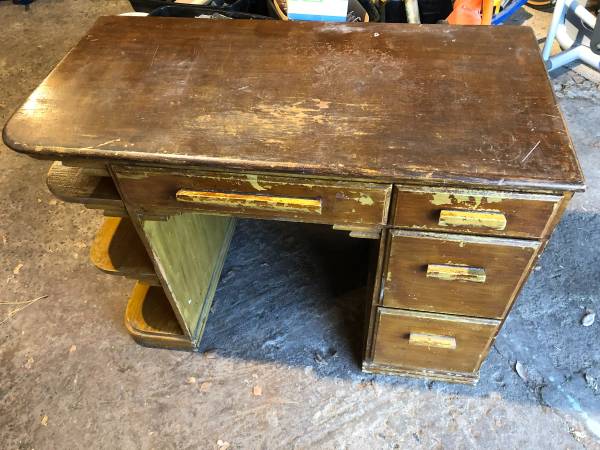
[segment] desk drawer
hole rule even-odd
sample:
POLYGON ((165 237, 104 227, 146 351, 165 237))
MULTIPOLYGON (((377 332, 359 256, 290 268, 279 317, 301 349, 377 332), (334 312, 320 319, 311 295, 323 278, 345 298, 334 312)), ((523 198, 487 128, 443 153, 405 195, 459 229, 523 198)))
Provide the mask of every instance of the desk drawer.
POLYGON ((387 272, 384 284, 383 306, 479 317, 503 318, 520 285, 522 276, 527 270, 540 245, 537 241, 404 231, 394 230, 391 235, 387 272))
POLYGON ((429 370, 466 373, 472 373, 477 371, 486 355, 500 322, 493 320, 468 318, 436 314, 379 308, 377 314, 376 333, 374 345, 373 363, 411 370, 429 370))
POLYGON ((147 169, 131 167, 113 167, 124 200, 136 209, 153 214, 172 214, 187 210, 219 214, 244 216, 260 218, 336 224, 357 224, 371 226, 386 224, 392 185, 335 181, 278 176, 211 172, 172 172, 160 169, 147 169))
POLYGON ((422 188, 395 186, 395 209, 393 217, 393 225, 397 227, 502 236, 536 238, 547 235, 546 227, 562 198, 561 196, 480 191, 444 188, 422 188))

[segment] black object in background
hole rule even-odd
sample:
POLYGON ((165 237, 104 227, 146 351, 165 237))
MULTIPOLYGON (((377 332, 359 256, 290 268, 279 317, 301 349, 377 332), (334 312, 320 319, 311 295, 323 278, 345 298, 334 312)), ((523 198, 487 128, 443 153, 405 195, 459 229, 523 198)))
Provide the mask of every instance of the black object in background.
MULTIPOLYGON (((418 0, 419 11, 421 23, 429 24, 433 24, 446 19, 453 9, 453 4, 452 0, 418 0)), ((386 3, 385 10, 385 22, 406 23, 407 20, 404 1, 396 0, 391 0, 386 3)))
MULTIPOLYGON (((221 12, 228 11, 253 14, 264 16, 268 16, 268 12, 265 0, 213 0, 207 5, 199 5, 176 3, 172 0, 129 0, 132 7, 135 11, 140 12, 151 13, 162 7, 170 6, 170 12, 164 14, 171 14, 171 17, 176 17, 175 12, 178 8, 184 14, 191 13, 192 8, 197 8, 199 13, 195 15, 210 14, 217 12, 221 12)), ((180 17, 193 17, 185 15, 180 17)), ((240 18, 250 18, 248 17, 237 17, 240 18)))
POLYGON ((149 13, 149 16, 162 17, 197 17, 203 15, 218 18, 222 16, 221 18, 240 19, 269 20, 273 18, 262 15, 225 9, 224 8, 205 6, 196 5, 168 4, 155 9, 149 13))

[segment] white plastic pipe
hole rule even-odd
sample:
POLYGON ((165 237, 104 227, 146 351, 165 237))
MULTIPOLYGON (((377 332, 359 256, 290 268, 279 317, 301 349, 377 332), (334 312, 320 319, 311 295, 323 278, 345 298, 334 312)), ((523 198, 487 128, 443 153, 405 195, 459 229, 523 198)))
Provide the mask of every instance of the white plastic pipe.
POLYGON ((579 60, 600 71, 600 55, 593 53, 589 47, 581 44, 576 44, 573 38, 568 34, 565 22, 566 13, 569 8, 588 26, 594 30, 597 18, 589 11, 575 0, 557 0, 554 11, 551 24, 542 53, 542 56, 547 65, 548 72, 570 63, 579 60), (553 42, 556 39, 563 51, 550 58, 550 53, 553 42))

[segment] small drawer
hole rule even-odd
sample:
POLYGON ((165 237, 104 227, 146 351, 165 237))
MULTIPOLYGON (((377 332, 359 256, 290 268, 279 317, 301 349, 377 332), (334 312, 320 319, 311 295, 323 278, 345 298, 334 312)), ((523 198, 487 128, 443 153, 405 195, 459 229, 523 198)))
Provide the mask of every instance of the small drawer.
POLYGON ((405 231, 393 229, 391 236, 387 269, 384 282, 383 305, 388 307, 490 318, 502 318, 506 313, 521 283, 521 278, 527 270, 540 245, 537 241, 405 231))
POLYGON ((238 216, 335 224, 357 224, 371 226, 380 226, 386 224, 392 185, 335 181, 281 176, 211 172, 172 172, 160 169, 147 169, 136 167, 113 167, 124 200, 136 209, 154 214, 171 214, 187 210, 238 216))
POLYGON ((423 188, 395 186, 395 210, 393 214, 393 227, 478 234, 515 237, 538 238, 547 235, 546 228, 562 198, 561 196, 483 191, 443 188, 423 188))
POLYGON ((401 310, 392 310, 378 307, 373 356, 373 363, 408 370, 428 370, 464 373, 473 373, 478 371, 500 324, 498 321, 401 310))

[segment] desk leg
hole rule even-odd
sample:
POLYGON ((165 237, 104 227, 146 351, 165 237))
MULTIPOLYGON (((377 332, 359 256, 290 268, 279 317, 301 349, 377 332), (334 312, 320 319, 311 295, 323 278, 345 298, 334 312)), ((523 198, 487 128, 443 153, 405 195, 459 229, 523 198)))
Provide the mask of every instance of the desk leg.
POLYGON ((381 300, 383 285, 383 272, 385 263, 388 234, 387 230, 382 230, 378 243, 372 247, 369 275, 369 296, 366 301, 365 314, 364 339, 363 352, 363 372, 367 367, 372 360, 372 351, 377 310, 381 300))
POLYGON ((192 213, 185 213, 168 217, 164 220, 145 219, 142 215, 134 218, 139 232, 148 250, 165 293, 171 305, 183 332, 196 348, 200 342, 235 226, 235 218, 192 213))

